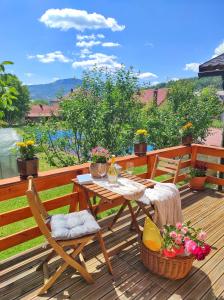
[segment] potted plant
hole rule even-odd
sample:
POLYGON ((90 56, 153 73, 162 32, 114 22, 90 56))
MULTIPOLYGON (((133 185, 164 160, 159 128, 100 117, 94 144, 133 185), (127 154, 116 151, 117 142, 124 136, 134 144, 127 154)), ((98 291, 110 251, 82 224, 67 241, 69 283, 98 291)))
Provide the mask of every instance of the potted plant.
POLYGON ((179 132, 180 132, 182 140, 182 144, 186 146, 190 146, 193 141, 193 124, 190 122, 187 123, 183 126, 181 128, 179 132))
POLYGON ((190 183, 190 188, 196 190, 203 190, 204 188, 204 186, 207 176, 206 177, 207 166, 205 162, 199 162, 201 163, 196 163, 196 165, 190 169, 190 178, 191 176, 190 183))
POLYGON ((91 157, 90 172, 93 177, 98 178, 104 177, 107 173, 108 168, 109 166, 108 162, 109 156, 109 152, 108 150, 103 148, 103 147, 98 146, 91 150, 91 157))
POLYGON ((17 159, 17 165, 19 174, 21 179, 25 179, 29 176, 31 175, 35 177, 37 177, 38 173, 38 164, 39 162, 37 157, 35 157, 35 142, 32 140, 26 140, 28 141, 18 142, 16 144, 18 148, 20 157, 18 158, 17 159))
POLYGON ((146 155, 147 149, 147 140, 148 134, 147 130, 143 129, 140 129, 135 132, 134 141, 134 151, 135 155, 139 156, 143 156, 146 155))
POLYGON ((189 221, 185 223, 178 223, 175 225, 165 225, 162 230, 162 248, 158 251, 153 251, 145 247, 142 241, 141 246, 141 257, 144 265, 151 271, 161 276, 169 278, 174 280, 184 278, 191 270, 194 259, 199 260, 204 260, 211 250, 211 246, 205 242, 206 236, 206 232, 201 229, 202 228, 197 229, 191 226, 191 222, 189 221))

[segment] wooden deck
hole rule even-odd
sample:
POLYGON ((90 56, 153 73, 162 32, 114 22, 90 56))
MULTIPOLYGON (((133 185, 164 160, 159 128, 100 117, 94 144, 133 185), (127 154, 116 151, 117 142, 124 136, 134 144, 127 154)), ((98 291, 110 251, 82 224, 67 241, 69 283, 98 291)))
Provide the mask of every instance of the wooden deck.
MULTIPOLYGON (((188 190, 182 192, 182 201, 184 212, 185 220, 191 220, 194 225, 198 227, 203 227, 208 233, 208 242, 215 248, 205 260, 200 262, 195 261, 194 266, 191 272, 184 280, 174 281, 159 277, 149 272, 142 264, 139 257, 138 243, 136 242, 128 247, 112 258, 112 264, 114 271, 114 277, 108 274, 101 254, 99 252, 98 244, 95 242, 86 247, 85 253, 87 260, 87 266, 89 271, 93 272, 95 281, 94 285, 87 285, 81 277, 71 269, 62 275, 46 295, 39 297, 35 297, 35 293, 40 286, 43 280, 42 273, 35 271, 36 266, 47 253, 49 249, 36 248, 4 262, 1 264, 0 293, 0 300, 27 299, 72 299, 76 300, 87 299, 106 299, 110 300, 115 299, 155 299, 159 300, 166 299, 205 299, 209 300, 216 299, 224 299, 224 194, 211 190, 193 193, 188 190)), ((112 250, 114 245, 117 245, 123 241, 133 237, 134 233, 129 231, 130 218, 126 213, 117 223, 112 232, 106 232, 105 237, 107 248, 112 250)), ((55 269, 59 262, 57 258, 50 265, 51 270, 55 269)), ((110 220, 105 218, 100 225, 105 225, 110 220)))

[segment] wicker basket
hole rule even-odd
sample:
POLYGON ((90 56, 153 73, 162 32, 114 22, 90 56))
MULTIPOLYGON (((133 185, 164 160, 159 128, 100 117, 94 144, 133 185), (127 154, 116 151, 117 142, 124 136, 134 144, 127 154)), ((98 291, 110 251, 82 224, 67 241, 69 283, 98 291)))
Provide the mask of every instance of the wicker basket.
POLYGON ((178 257, 172 258, 168 258, 163 256, 158 252, 151 251, 147 248, 145 246, 141 240, 140 244, 140 248, 141 258, 144 265, 147 268, 152 272, 161 276, 174 280, 184 278, 190 272, 194 258, 193 256, 178 257))

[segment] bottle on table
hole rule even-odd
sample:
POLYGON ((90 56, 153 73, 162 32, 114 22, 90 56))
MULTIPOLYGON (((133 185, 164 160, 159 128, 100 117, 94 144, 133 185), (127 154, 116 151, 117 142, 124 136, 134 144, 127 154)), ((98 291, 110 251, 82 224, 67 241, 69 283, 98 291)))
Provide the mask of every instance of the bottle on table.
POLYGON ((108 182, 112 184, 116 184, 118 179, 118 172, 115 166, 115 155, 112 155, 111 162, 111 164, 109 168, 107 173, 108 181, 108 182))

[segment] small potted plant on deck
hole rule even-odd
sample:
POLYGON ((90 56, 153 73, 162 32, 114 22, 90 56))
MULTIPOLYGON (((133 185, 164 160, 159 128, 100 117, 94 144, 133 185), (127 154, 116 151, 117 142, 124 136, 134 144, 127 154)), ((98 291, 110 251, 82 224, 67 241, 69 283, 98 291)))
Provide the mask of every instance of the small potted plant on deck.
POLYGON ((180 132, 182 140, 182 144, 186 146, 190 146, 193 141, 193 124, 190 122, 187 123, 183 126, 181 128, 179 132, 180 132))
POLYGON ((202 190, 204 189, 204 185, 206 181, 207 176, 206 175, 207 170, 207 166, 205 162, 197 162, 195 166, 190 169, 190 178, 191 176, 190 183, 190 188, 196 190, 202 190))
POLYGON ((148 134, 147 130, 143 129, 139 129, 135 132, 134 141, 134 151, 135 155, 139 156, 143 156, 146 155, 147 149, 147 140, 148 134))
POLYGON ((18 148, 20 157, 18 158, 17 159, 17 165, 19 174, 21 179, 27 179, 27 177, 33 175, 31 176, 37 177, 38 173, 38 164, 39 162, 37 157, 35 157, 36 148, 35 147, 35 142, 32 140, 26 140, 28 141, 18 142, 16 144, 18 148))
POLYGON ((93 148, 91 152, 91 157, 90 172, 93 177, 98 178, 104 177, 107 173, 108 167, 109 167, 108 160, 110 155, 108 150, 103 148, 103 147, 98 146, 94 148, 93 148))

